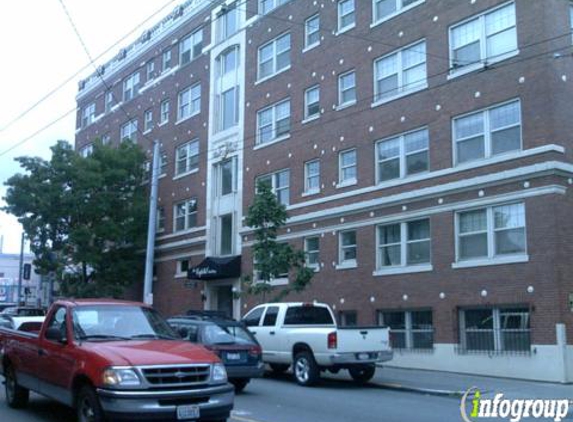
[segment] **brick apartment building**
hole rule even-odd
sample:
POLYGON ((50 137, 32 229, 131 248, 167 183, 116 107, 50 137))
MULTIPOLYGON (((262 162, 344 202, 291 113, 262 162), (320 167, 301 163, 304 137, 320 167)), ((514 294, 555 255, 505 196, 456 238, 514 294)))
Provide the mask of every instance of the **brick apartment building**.
MULTIPOLYGON (((332 305, 342 325, 386 324, 393 328, 394 365, 573 383, 573 223, 569 217, 573 209, 573 172, 572 51, 573 3, 567 0, 246 0, 230 1, 188 0, 86 80, 79 83, 76 146, 87 155, 96 138, 113 145, 128 137, 151 154, 153 140, 161 142, 162 166, 155 261, 154 304, 167 315, 193 308, 220 309, 239 317, 256 304, 256 298, 240 296, 239 258, 243 275, 252 273, 252 233, 242 222, 254 196, 256 180, 268 180, 291 217, 280 238, 304 250, 317 273, 309 290, 288 300, 322 301, 332 305), (203 280, 188 280, 188 269, 203 270, 203 280)), ((286 277, 272 281, 278 290, 290 281, 286 277)))

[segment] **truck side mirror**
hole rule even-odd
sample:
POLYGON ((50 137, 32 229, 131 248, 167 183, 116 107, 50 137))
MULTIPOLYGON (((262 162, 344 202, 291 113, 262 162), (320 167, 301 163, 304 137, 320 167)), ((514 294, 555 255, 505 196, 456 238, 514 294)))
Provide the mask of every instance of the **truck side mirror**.
POLYGON ((62 343, 66 343, 66 341, 60 329, 61 328, 53 327, 49 327, 46 332, 45 337, 48 340, 57 342, 62 343))
POLYGON ((178 333, 182 339, 187 339, 189 335, 189 330, 185 327, 181 327, 178 329, 178 333))

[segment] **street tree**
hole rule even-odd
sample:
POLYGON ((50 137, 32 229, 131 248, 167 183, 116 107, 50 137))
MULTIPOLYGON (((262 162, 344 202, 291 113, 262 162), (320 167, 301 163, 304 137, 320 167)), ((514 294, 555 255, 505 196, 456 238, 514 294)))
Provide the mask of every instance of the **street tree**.
POLYGON ((145 244, 147 217, 147 202, 146 187, 142 184, 145 155, 137 145, 131 142, 122 142, 118 147, 104 146, 99 141, 95 141, 93 153, 86 157, 81 156, 66 141, 59 141, 51 148, 52 154, 50 161, 36 157, 20 157, 16 159, 24 172, 13 176, 4 184, 8 187, 3 210, 16 216, 22 225, 35 257, 35 266, 40 274, 56 273, 58 279, 63 281, 62 288, 64 294, 79 297, 95 296, 120 297, 125 288, 141 277, 144 261, 141 251, 145 244))

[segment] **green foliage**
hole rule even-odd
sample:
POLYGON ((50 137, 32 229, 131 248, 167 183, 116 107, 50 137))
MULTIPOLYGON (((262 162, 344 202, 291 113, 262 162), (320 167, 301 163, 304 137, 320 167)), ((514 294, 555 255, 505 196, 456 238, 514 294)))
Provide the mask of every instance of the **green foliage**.
POLYGON ((267 295, 272 291, 271 281, 295 269, 294 279, 274 297, 274 301, 282 300, 293 291, 301 292, 309 285, 314 274, 313 270, 305 266, 305 257, 303 252, 295 249, 287 243, 281 243, 277 241, 278 232, 286 223, 288 216, 285 206, 279 202, 271 187, 268 183, 259 183, 253 204, 249 208, 245 221, 248 226, 253 228, 255 239, 252 250, 253 250, 254 267, 257 277, 245 276, 242 281, 247 287, 247 292, 252 295, 261 295, 265 301, 267 295))
POLYGON ((48 161, 35 157, 21 157, 16 159, 25 173, 12 176, 5 184, 8 188, 4 210, 16 216, 23 227, 34 254, 37 271, 42 275, 54 270, 59 280, 63 280, 62 289, 65 294, 78 297, 95 296, 120 296, 126 286, 141 278, 144 260, 139 251, 144 248, 147 222, 147 201, 146 188, 141 184, 145 156, 138 146, 130 142, 124 142, 118 147, 103 146, 100 142, 95 143, 93 154, 86 158, 82 157, 66 142, 60 141, 51 148, 53 157, 48 161))

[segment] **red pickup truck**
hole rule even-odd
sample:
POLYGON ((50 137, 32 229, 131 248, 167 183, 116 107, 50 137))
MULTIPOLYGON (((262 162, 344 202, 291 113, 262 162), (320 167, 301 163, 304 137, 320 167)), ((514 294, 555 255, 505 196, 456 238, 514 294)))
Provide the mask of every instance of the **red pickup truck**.
POLYGON ((128 420, 171 420, 226 421, 234 405, 234 388, 228 383, 225 368, 216 356, 201 346, 180 340, 162 317, 150 307, 140 303, 109 300, 62 300, 53 304, 43 324, 37 327, 28 327, 26 331, 0 328, 0 370, 5 378, 6 400, 11 408, 25 407, 31 390, 75 408, 79 422, 100 422, 108 418, 128 420))

